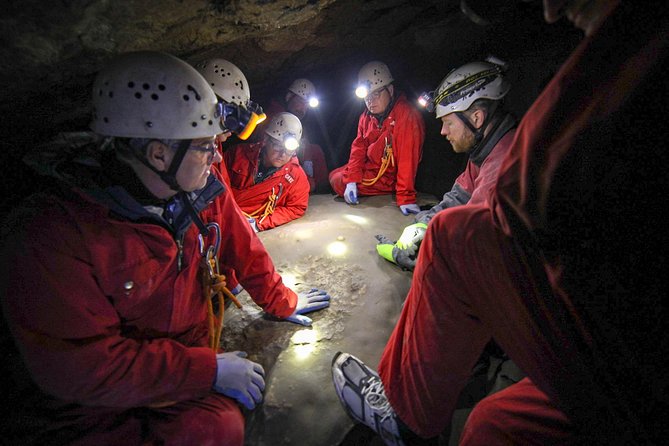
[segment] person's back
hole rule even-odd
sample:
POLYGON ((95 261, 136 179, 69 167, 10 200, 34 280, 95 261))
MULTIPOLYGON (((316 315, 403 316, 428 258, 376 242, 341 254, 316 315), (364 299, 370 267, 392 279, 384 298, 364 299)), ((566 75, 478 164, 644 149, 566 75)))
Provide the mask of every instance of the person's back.
POLYGON ((666 149, 666 124, 656 118, 665 114, 663 98, 667 97, 666 67, 668 22, 666 7, 652 8, 623 2, 592 39, 586 38, 528 112, 518 132, 517 143, 500 176, 493 209, 505 231, 542 253, 549 281, 566 294, 582 325, 584 344, 574 346, 579 363, 578 373, 545 383, 537 376, 536 383, 552 389, 587 435, 626 444, 662 441, 666 431, 667 399, 654 387, 665 378, 660 365, 669 352, 665 324, 668 315, 665 295, 667 286, 663 259, 669 247, 666 232, 657 227, 664 214, 663 205, 669 192, 665 169, 669 162, 666 149), (622 32, 634 26, 634 33, 622 32))

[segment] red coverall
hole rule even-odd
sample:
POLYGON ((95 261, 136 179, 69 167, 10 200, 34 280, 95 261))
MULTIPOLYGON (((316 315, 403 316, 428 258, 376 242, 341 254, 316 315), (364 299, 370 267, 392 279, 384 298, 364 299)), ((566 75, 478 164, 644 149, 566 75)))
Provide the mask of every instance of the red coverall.
POLYGON ((439 434, 450 421, 456 400, 485 344, 492 337, 529 377, 481 401, 469 417, 460 444, 660 444, 666 441, 667 423, 666 368, 661 366, 668 355, 666 280, 667 231, 658 228, 669 192, 667 176, 666 124, 660 124, 667 98, 666 67, 669 23, 665 7, 646 8, 634 2, 622 3, 592 37, 585 38, 524 116, 503 167, 490 206, 470 205, 443 210, 430 222, 403 311, 380 360, 379 371, 391 405, 411 429, 425 438, 439 434))
MULTIPOLYGON (((322 189, 329 187, 328 177, 329 173, 324 153, 320 145, 309 142, 306 133, 304 126, 304 122, 302 122, 303 126, 303 143, 305 139, 308 142, 298 150, 298 158, 304 167, 305 162, 311 162, 313 169, 313 176, 307 175, 310 187, 310 192, 313 193, 322 189)), ((265 112, 267 115, 266 123, 270 122, 272 117, 279 113, 287 111, 283 105, 276 100, 272 100, 268 108, 265 112)))
POLYGON ((343 196, 347 183, 353 182, 357 183, 358 196, 396 193, 397 205, 416 204, 415 176, 421 156, 425 133, 425 125, 420 112, 407 101, 404 94, 400 94, 392 109, 380 126, 377 118, 366 110, 359 118, 357 136, 352 143, 348 164, 332 171, 329 178, 330 183, 336 195, 343 196), (394 158, 394 165, 389 165, 383 175, 372 185, 366 186, 361 183, 363 180, 374 179, 380 170, 386 143, 391 144, 394 158))
MULTIPOLYGON (((24 381, 28 375, 43 393, 37 400, 25 402, 35 412, 20 419, 33 421, 39 428, 32 431, 35 444, 101 444, 135 445, 143 438, 150 444, 181 445, 243 444, 244 419, 236 401, 212 391, 217 369, 215 353, 208 345, 207 310, 199 276, 201 259, 196 225, 191 224, 183 238, 181 271, 176 265, 180 249, 170 232, 159 224, 123 219, 85 194, 73 192, 64 198, 49 197, 27 206, 21 221, 22 233, 12 237, 3 310, 28 372, 15 375, 24 381), (161 408, 163 403, 178 402, 161 408)), ((296 294, 284 286, 266 250, 238 210, 231 193, 223 191, 200 214, 204 222, 217 222, 222 229, 221 260, 235 270, 243 286, 265 311, 282 319, 293 312, 297 302, 296 294)), ((24 437, 18 444, 33 444, 24 437)))
POLYGON ((274 211, 264 218, 258 217, 256 221, 259 230, 266 230, 286 223, 301 217, 306 212, 309 198, 309 185, 307 177, 296 158, 292 157, 287 163, 262 182, 254 185, 254 180, 260 160, 260 152, 264 143, 254 143, 240 144, 228 150, 224 155, 235 199, 241 210, 249 215, 267 203, 271 195, 277 195, 274 211))

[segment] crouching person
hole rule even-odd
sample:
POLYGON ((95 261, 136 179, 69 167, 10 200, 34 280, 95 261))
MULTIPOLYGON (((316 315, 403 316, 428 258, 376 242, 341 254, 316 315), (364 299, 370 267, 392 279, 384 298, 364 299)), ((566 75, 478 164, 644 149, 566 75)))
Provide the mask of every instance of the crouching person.
POLYGON ((304 324, 311 322, 303 313, 328 306, 329 295, 318 289, 298 296, 284 285, 265 249, 237 208, 231 195, 211 170, 212 163, 221 160, 215 137, 221 130, 216 96, 202 76, 191 66, 167 53, 139 52, 121 55, 99 73, 93 85, 93 118, 91 127, 101 143, 98 162, 57 166, 61 187, 28 200, 12 214, 3 228, 6 236, 3 254, 2 311, 17 354, 7 354, 2 368, 12 369, 12 392, 3 392, 12 411, 1 437, 12 444, 120 444, 129 445, 152 444, 243 445, 244 419, 240 405, 250 410, 261 402, 265 384, 263 366, 245 358, 245 352, 220 352, 216 310, 225 306, 209 304, 224 286, 214 267, 219 260, 232 267, 255 302, 272 316, 304 324))
POLYGON ((300 165, 296 155, 302 136, 302 126, 300 120, 291 113, 283 112, 272 117, 265 130, 265 137, 262 142, 240 144, 225 152, 225 160, 235 199, 254 231, 263 231, 289 222, 303 216, 307 209, 310 190, 309 182, 306 174, 300 165))

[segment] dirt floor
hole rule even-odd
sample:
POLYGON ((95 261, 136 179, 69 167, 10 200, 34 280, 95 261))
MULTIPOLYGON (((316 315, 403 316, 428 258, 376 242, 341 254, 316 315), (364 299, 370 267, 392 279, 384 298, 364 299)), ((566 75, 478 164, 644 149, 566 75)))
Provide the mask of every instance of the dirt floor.
MULTIPOLYGON (((329 195, 312 195, 306 215, 290 223, 258 234, 287 285, 298 292, 314 287, 327 290, 332 297, 331 307, 312 314, 313 326, 307 327, 269 318, 253 303, 246 292, 240 293, 243 309, 231 307, 225 312, 225 326, 222 344, 227 351, 242 350, 248 352, 249 358, 262 364, 267 374, 264 402, 252 412, 247 412, 246 445, 251 446, 297 445, 302 446, 379 446, 384 443, 371 430, 354 423, 343 409, 334 390, 331 377, 331 361, 337 351, 350 352, 375 369, 388 338, 398 317, 412 279, 412 274, 379 257, 376 251, 375 234, 383 234, 395 240, 406 226, 413 223, 413 217, 402 215, 391 196, 361 197, 359 206, 349 206, 342 199, 329 195)), ((452 432, 446 432, 439 441, 440 445, 456 444, 459 432, 468 412, 466 408, 456 412, 452 432)), ((491 383, 487 368, 480 377, 481 385, 475 384, 474 393, 479 393, 491 383)), ((420 207, 428 208, 437 202, 436 196, 420 196, 420 207)))
MULTIPOLYGON (((343 410, 335 393, 331 378, 331 359, 337 351, 348 351, 375 367, 400 311, 410 285, 412 273, 401 269, 377 255, 374 234, 381 234, 396 239, 406 225, 413 223, 413 217, 402 215, 391 196, 361 197, 359 206, 349 206, 342 200, 331 195, 312 195, 306 216, 290 223, 259 234, 287 285, 297 291, 314 287, 327 290, 332 297, 331 307, 312 314, 313 326, 309 327, 269 319, 250 299, 247 293, 241 293, 244 305, 242 309, 230 308, 226 311, 225 327, 222 342, 226 351, 246 350, 250 358, 262 364, 268 376, 263 405, 247 414, 247 445, 339 445, 349 434, 349 439, 355 437, 354 423, 343 410)), ((419 204, 427 206, 436 203, 436 197, 421 197, 419 204)), ((370 436, 362 429, 360 437, 370 436)))

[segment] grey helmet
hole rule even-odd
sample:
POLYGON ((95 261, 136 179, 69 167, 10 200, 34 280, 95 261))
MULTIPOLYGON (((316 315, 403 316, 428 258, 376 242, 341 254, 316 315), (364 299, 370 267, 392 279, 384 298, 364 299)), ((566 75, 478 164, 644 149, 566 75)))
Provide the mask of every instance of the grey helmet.
POLYGON ((93 131, 101 135, 132 138, 179 139, 195 139, 215 136, 220 130, 219 119, 216 115, 217 105, 217 98, 205 79, 190 65, 178 58, 166 53, 151 51, 141 51, 122 54, 111 61, 98 74, 93 85, 93 116, 90 126, 93 131))

